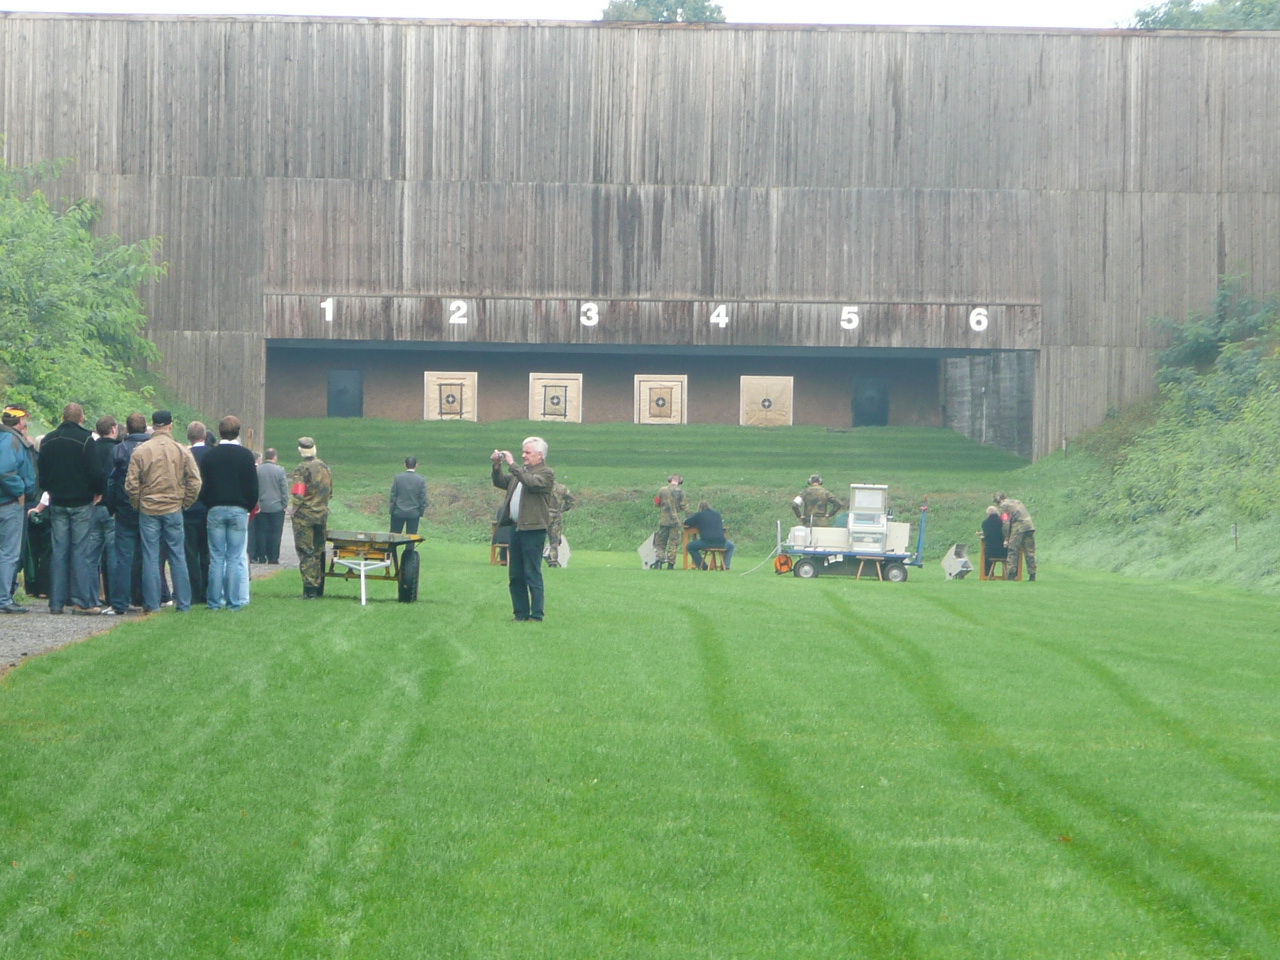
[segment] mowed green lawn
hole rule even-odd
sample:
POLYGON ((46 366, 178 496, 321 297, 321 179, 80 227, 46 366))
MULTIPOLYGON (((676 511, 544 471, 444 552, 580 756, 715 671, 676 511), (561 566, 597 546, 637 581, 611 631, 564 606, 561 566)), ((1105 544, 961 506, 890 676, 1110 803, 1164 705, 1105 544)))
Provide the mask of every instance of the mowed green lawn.
POLYGON ((245 613, 163 613, 26 664, 0 681, 0 957, 22 958, 640 958, 920 958, 1280 958, 1280 770, 1276 601, 1240 592, 1110 578, 1044 564, 1037 584, 944 580, 936 563, 900 584, 746 573, 640 571, 635 554, 577 552, 569 569, 548 571, 547 622, 511 624, 504 570, 488 566, 488 547, 427 546, 420 603, 398 605, 388 583, 361 609, 354 584, 331 584, 322 602, 301 603, 295 572, 259 584, 245 613))

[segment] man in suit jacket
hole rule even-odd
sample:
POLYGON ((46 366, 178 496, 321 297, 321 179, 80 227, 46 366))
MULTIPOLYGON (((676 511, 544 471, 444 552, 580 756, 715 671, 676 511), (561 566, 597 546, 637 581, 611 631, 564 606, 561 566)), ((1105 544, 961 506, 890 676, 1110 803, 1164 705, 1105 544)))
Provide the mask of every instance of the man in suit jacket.
POLYGON ((405 471, 397 475, 393 480, 389 497, 391 533, 405 532, 415 535, 418 531, 420 521, 428 506, 427 485, 425 479, 416 472, 418 460, 411 456, 405 459, 405 471))

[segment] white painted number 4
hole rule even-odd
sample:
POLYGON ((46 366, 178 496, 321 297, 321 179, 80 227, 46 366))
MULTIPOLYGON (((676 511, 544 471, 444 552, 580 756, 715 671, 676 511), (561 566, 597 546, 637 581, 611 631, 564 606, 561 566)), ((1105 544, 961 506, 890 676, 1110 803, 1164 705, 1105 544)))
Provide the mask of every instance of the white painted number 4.
POLYGON ((721 304, 715 308, 710 317, 710 322, 718 325, 722 330, 729 322, 729 317, 727 305, 721 304))

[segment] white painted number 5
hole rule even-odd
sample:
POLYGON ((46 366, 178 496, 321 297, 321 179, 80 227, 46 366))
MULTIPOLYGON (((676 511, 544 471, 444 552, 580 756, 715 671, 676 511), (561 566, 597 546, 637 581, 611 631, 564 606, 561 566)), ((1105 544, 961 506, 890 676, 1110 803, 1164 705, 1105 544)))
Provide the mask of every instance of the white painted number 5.
POLYGON ((449 308, 450 315, 449 320, 449 324, 466 324, 468 320, 467 312, 468 306, 466 302, 461 300, 450 301, 449 308))
POLYGON ((860 325, 859 306, 844 306, 841 312, 840 325, 847 330, 854 330, 860 325))
POLYGON ((976 332, 982 332, 986 330, 989 324, 988 311, 983 307, 973 309, 969 316, 969 325, 971 329, 976 332))

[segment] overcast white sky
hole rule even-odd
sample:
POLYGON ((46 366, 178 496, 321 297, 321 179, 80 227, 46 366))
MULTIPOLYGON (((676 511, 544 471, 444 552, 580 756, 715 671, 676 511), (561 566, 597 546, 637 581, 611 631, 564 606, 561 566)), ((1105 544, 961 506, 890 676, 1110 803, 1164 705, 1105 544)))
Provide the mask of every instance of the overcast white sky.
MULTIPOLYGON (((1155 5, 1158 0, 1058 0, 1049 4, 1039 0, 838 0, 720 0, 730 23, 817 23, 965 25, 1108 28, 1126 24, 1137 8, 1155 5)), ((305 16, 340 16, 455 19, 596 20, 608 0, 0 0, 0 9, 63 12, 234 14, 275 14, 305 16)))

